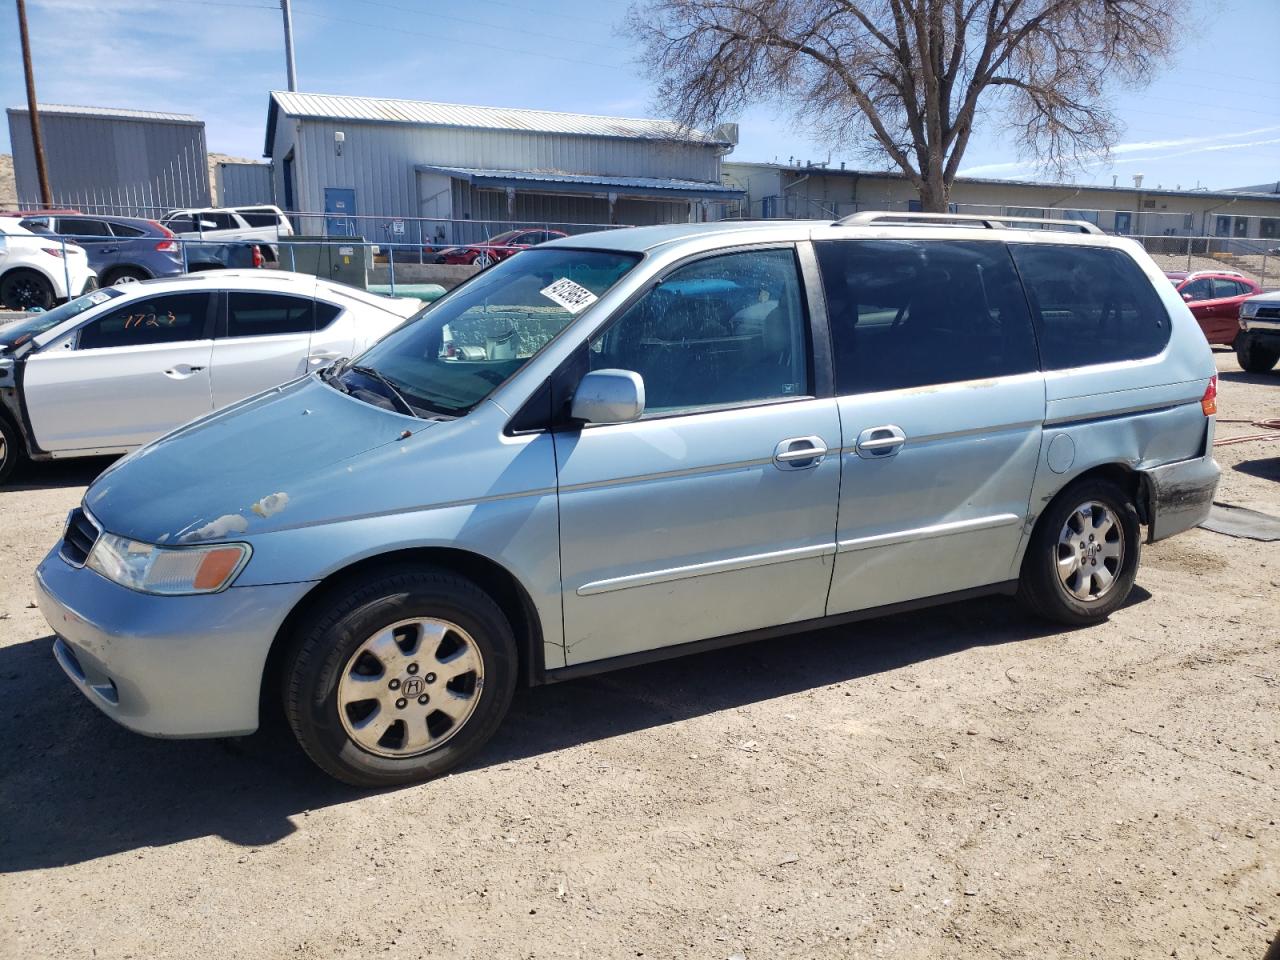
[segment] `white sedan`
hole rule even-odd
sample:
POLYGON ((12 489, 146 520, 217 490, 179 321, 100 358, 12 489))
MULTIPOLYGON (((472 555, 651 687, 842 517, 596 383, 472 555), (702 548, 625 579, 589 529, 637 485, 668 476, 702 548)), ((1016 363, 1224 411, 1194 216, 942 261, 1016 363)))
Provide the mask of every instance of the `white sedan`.
POLYGON ((307 275, 259 270, 207 272, 98 290, 47 312, 0 327, 0 483, 23 455, 37 460, 125 453, 186 422, 241 399, 359 353, 423 308, 418 300, 384 297, 307 275))

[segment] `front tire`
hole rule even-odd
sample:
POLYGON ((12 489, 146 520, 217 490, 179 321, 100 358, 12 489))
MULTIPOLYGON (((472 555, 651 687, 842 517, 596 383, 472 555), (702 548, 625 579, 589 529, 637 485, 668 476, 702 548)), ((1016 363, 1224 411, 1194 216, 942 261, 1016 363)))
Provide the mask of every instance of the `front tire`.
POLYGON ((1237 359, 1242 369, 1251 373, 1265 373, 1272 370, 1280 356, 1280 351, 1268 349, 1247 336, 1241 336, 1236 339, 1235 348, 1237 359))
POLYGON ((515 688, 518 658, 512 628, 499 606, 473 582, 443 570, 405 564, 376 571, 344 586, 302 623, 284 669, 284 710, 301 747, 319 767, 339 780, 361 787, 383 787, 420 781, 443 774, 466 760, 491 738, 507 711, 515 688))
POLYGON ((48 279, 34 270, 26 269, 12 269, 0 279, 0 304, 14 309, 25 310, 36 308, 47 311, 53 307, 56 292, 48 279))
POLYGON ((1053 500, 1033 532, 1022 567, 1017 598, 1036 615, 1073 626, 1088 626, 1103 621, 1126 601, 1135 580, 1140 556, 1140 521, 1131 495, 1113 482, 1099 478, 1084 478, 1068 486, 1053 500))
POLYGON ((4 416, 0 415, 0 485, 5 484, 24 456, 24 451, 21 438, 18 432, 11 422, 4 416))

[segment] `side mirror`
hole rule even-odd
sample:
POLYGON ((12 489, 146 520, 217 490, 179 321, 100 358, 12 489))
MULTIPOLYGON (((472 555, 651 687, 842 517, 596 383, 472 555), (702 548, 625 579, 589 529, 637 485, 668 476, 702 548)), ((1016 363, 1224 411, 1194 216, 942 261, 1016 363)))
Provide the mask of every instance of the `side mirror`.
POLYGON ((637 372, 615 369, 603 369, 587 373, 580 382, 574 395, 571 407, 571 417, 588 423, 609 424, 633 422, 642 416, 645 406, 645 390, 642 377, 637 372))
POLYGON ((1193 298, 1192 294, 1188 293, 1182 293, 1182 299, 1186 302, 1192 302, 1193 298))

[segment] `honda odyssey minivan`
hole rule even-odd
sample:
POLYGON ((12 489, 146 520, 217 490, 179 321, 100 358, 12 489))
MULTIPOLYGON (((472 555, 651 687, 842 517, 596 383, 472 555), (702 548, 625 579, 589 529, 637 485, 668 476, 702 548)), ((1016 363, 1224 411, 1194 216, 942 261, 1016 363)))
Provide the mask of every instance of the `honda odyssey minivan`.
POLYGON ((57 662, 95 705, 128 728, 155 736, 212 737, 252 732, 265 705, 280 704, 301 746, 326 772, 371 787, 442 774, 478 750, 498 727, 518 684, 541 684, 686 652, 987 594, 1017 594, 1035 614, 1080 627, 1102 621, 1128 597, 1142 546, 1192 527, 1207 515, 1219 473, 1211 456, 1217 379, 1209 347, 1187 307, 1140 246, 1073 221, 1016 231, 1007 222, 940 215, 860 214, 836 223, 796 222, 682 224, 579 235, 525 250, 467 281, 364 353, 189 423, 117 463, 92 484, 36 575, 40 606, 54 631, 57 662))

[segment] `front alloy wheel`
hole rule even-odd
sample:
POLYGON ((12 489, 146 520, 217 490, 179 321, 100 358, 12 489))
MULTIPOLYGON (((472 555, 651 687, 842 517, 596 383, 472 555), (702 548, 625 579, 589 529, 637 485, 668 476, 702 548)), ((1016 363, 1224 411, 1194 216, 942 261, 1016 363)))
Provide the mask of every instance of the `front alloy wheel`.
POLYGON ((502 608, 474 582, 446 570, 408 562, 386 565, 349 579, 338 581, 314 603, 295 634, 283 670, 284 711, 296 737, 310 758, 330 775, 357 786, 378 787, 413 782, 442 774, 463 762, 492 737, 508 708, 516 682, 518 658, 513 630, 502 608))

